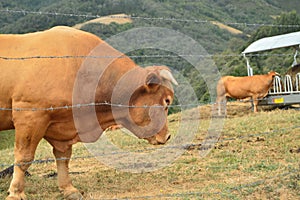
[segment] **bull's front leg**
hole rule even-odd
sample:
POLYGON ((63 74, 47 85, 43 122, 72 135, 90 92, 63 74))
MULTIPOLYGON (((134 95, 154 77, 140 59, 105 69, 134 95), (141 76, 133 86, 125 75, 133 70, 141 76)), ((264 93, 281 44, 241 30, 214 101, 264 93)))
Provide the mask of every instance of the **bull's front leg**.
POLYGON ((60 190, 63 194, 65 199, 70 200, 79 200, 83 199, 83 197, 79 191, 72 185, 72 183, 71 179, 69 175, 69 167, 68 167, 72 152, 72 146, 71 146, 64 152, 62 152, 54 148, 53 152, 56 158, 57 169, 58 179, 58 185, 60 190))
POLYGON ((23 112, 13 112, 15 131, 15 139, 14 156, 15 156, 13 177, 8 191, 8 196, 5 200, 25 200, 26 196, 24 192, 25 180, 25 172, 29 167, 34 158, 34 155, 38 144, 43 137, 45 130, 47 127, 47 123, 45 119, 41 117, 38 113, 30 113, 25 111, 23 112))
POLYGON ((25 200, 26 198, 26 196, 24 192, 24 187, 25 183, 24 179, 25 173, 24 173, 29 166, 30 165, 23 165, 21 166, 14 166, 14 171, 13 178, 11 182, 10 187, 8 191, 8 198, 7 196, 6 200, 25 200))

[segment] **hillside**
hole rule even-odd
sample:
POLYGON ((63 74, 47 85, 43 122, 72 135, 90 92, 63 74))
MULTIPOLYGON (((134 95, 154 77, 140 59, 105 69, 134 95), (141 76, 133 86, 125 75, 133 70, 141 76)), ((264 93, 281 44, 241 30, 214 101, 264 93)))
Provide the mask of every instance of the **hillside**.
MULTIPOLYGON (((105 1, 101 0, 84 2, 77 0, 71 1, 67 0, 41 1, 36 0, 32 1, 28 0, 24 1, 19 0, 0 2, 0 8, 2 11, 0 17, 0 33, 22 33, 45 29, 57 25, 66 25, 73 26, 76 24, 94 19, 94 15, 104 16, 114 14, 122 13, 133 16, 156 18, 169 18, 205 21, 205 20, 216 21, 228 25, 228 23, 237 23, 235 28, 250 35, 255 27, 251 26, 245 26, 245 23, 253 24, 268 23, 272 23, 272 16, 294 9, 292 0, 286 0, 284 5, 281 0, 269 2, 264 0, 248 1, 242 3, 236 0, 224 0, 212 1, 208 0, 196 1, 186 1, 174 0, 170 1, 166 0, 153 0, 145 1, 127 0, 105 1), (53 13, 70 14, 74 15, 40 14, 20 12, 2 12, 7 9, 12 10, 53 13), (89 15, 92 17, 87 17, 83 15, 89 15)), ((135 26, 162 26, 178 30, 194 38, 198 41, 211 53, 220 52, 225 49, 228 42, 233 36, 231 33, 223 29, 219 29, 207 23, 194 23, 191 21, 187 22, 152 20, 143 20, 142 18, 135 21, 135 26)))
MULTIPOLYGON (((243 1, 233 0, 210 0, 192 1, 170 0, 116 0, 112 1, 104 0, 87 1, 75 0, 54 0, 50 1, 30 0, 13 0, 15 1, 0 2, 0 33, 23 33, 46 29, 58 25, 76 26, 83 30, 94 33, 104 39, 134 28, 145 27, 161 27, 177 31, 191 38, 200 44, 208 55, 212 55, 212 59, 221 75, 246 75, 245 61, 239 53, 252 41, 271 34, 278 34, 282 32, 300 31, 300 22, 299 13, 290 11, 298 9, 296 0, 276 0, 272 1, 260 0, 243 1), (122 13, 127 16, 113 19, 111 16, 122 13), (109 19, 110 23, 97 23, 100 21, 109 19), (116 19, 123 23, 114 23, 116 19), (288 26, 295 24, 299 27, 288 26)), ((181 57, 170 59, 167 55, 173 56, 173 52, 154 49, 142 49, 129 53, 137 63, 143 66, 150 64, 163 64, 179 71, 188 79, 198 97, 199 101, 204 102, 212 101, 209 96, 202 74, 194 70, 194 66, 185 59, 181 57), (137 57, 142 55, 160 55, 156 57, 137 57)), ((258 74, 265 73, 271 70, 275 70, 283 74, 287 69, 280 66, 289 66, 292 61, 292 56, 268 57, 255 58, 253 64, 254 72, 258 74)), ((290 55, 294 52, 290 50, 277 53, 290 55)), ((180 45, 190 54, 188 46, 180 45)), ((208 69, 213 67, 208 65, 202 68, 208 69)), ((176 44, 177 40, 169 42, 176 44)))

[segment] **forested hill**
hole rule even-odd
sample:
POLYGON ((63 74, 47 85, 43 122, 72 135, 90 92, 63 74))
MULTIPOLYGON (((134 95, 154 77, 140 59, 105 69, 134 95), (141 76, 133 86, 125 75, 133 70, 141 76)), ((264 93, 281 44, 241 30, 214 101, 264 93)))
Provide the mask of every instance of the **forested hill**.
MULTIPOLYGON (((91 19, 92 17, 78 16, 81 15, 102 16, 114 14, 123 13, 133 16, 157 18, 172 18, 184 20, 213 21, 217 21, 228 25, 240 30, 246 35, 252 34, 257 27, 253 24, 269 24, 273 23, 274 18, 282 13, 296 9, 300 9, 297 0, 223 0, 205 0, 193 1, 171 0, 95 0, 91 1, 75 0, 16 0, 8 1, 0 0, 0 7, 1 11, 0 18, 0 33, 22 33, 43 30, 56 25, 67 25, 71 26, 91 19), (74 14, 74 16, 66 15, 51 15, 43 14, 39 15, 31 12, 37 12, 67 14, 74 14), (25 11, 23 12, 12 12, 12 10, 17 11, 25 11), (248 26, 244 24, 252 24, 248 26)), ((189 35, 195 39, 200 40, 205 47, 211 53, 224 51, 228 42, 232 37, 231 33, 214 25, 205 23, 182 22, 170 22, 155 20, 136 20, 134 26, 144 26, 148 25, 159 26, 165 26, 182 32, 189 35)))
MULTIPOLYGON (((246 75, 245 62, 240 55, 241 52, 249 43, 262 37, 297 31, 300 31, 300 20, 299 16, 300 8, 298 0, 186 0, 93 0, 89 1, 79 0, 16 0, 8 1, 0 0, 0 33, 24 33, 47 29, 57 25, 64 25, 71 26, 91 20, 97 17, 123 13, 132 16, 132 23, 122 24, 113 23, 108 25, 100 24, 89 24, 82 27, 81 29, 94 33, 104 39, 108 38, 117 33, 136 27, 163 27, 178 31, 192 38, 201 44, 207 52, 213 56, 214 61, 222 74, 239 75, 246 75)), ((179 60, 166 58, 158 58, 155 60, 147 60, 148 63, 162 63, 173 66, 190 78, 191 83, 200 101, 209 101, 205 84, 202 79, 191 70, 191 66, 183 60, 179 60)), ((282 72, 281 64, 289 66, 292 60, 292 56, 285 57, 256 59, 253 66, 255 73, 264 73, 271 69, 282 72)), ((155 54, 164 52, 154 52, 140 51, 133 54, 155 54)), ((284 52, 288 55, 292 52, 284 52)))

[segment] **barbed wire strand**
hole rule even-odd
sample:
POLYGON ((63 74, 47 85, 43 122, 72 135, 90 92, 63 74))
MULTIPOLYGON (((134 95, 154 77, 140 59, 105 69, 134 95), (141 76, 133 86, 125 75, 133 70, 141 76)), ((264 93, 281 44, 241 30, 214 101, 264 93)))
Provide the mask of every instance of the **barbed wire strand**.
MULTIPOLYGON (((90 58, 95 59, 112 58, 110 59, 117 58, 127 58, 125 57, 134 58, 181 58, 190 57, 209 58, 218 57, 222 58, 231 57, 241 57, 242 59, 243 55, 241 54, 180 54, 176 55, 166 54, 153 54, 151 55, 130 55, 112 56, 108 55, 102 56, 98 56, 78 55, 69 55, 55 56, 49 55, 45 56, 39 55, 20 57, 15 57, 1 56, 0 54, 0 59, 5 60, 16 61, 21 60, 42 59, 83 59, 90 58)), ((288 53, 257 53, 253 54, 249 54, 248 57, 266 57, 264 56, 273 57, 279 57, 294 56, 294 54, 288 53)))
MULTIPOLYGON (((33 108, 27 107, 0 107, 0 111, 16 111, 20 112, 25 111, 34 111, 32 112, 39 111, 51 111, 67 109, 66 110, 74 109, 78 109, 86 107, 105 106, 117 107, 130 108, 146 108, 144 109, 153 108, 166 108, 162 105, 144 105, 140 106, 134 105, 129 105, 113 103, 106 102, 100 103, 96 103, 92 102, 94 103, 79 104, 71 105, 60 106, 40 107, 31 107, 33 108)), ((193 104, 185 104, 169 105, 168 108, 189 108, 196 107, 201 105, 200 103, 197 103, 193 104)))
MULTIPOLYGON (((120 18, 136 20, 155 21, 165 21, 178 22, 191 23, 212 24, 216 21, 212 20, 190 19, 179 18, 161 17, 144 17, 140 16, 120 15, 112 15, 106 16, 94 14, 82 13, 66 13, 58 12, 36 11, 24 10, 26 9, 15 10, 8 8, 4 8, 6 9, 0 9, 0 12, 4 13, 17 14, 21 14, 26 15, 30 14, 37 15, 57 16, 70 17, 77 17, 91 19, 103 17, 110 18, 120 18)), ((223 24, 228 25, 240 26, 249 27, 257 27, 266 26, 270 27, 291 28, 299 28, 300 26, 300 25, 296 24, 289 24, 285 25, 281 24, 276 24, 268 23, 270 24, 262 23, 257 23, 235 22, 222 22, 223 24)))
MULTIPOLYGON (((133 105, 129 105, 117 103, 103 102, 98 103, 92 102, 93 103, 88 103, 69 105, 60 106, 40 107, 0 107, 0 111, 16 111, 20 112, 29 111, 35 112, 40 111, 52 111, 63 110, 78 109, 88 107, 93 107, 106 106, 124 108, 142 108, 146 109, 153 108, 166 108, 162 105, 146 105, 146 104, 141 106, 133 105)), ((180 108, 184 109, 199 107, 199 109, 204 106, 216 106, 220 105, 223 109, 224 107, 225 109, 227 102, 222 101, 224 102, 213 102, 205 104, 201 103, 181 104, 176 104, 168 105, 168 108, 180 108)), ((257 101, 262 101, 266 99, 264 98, 258 98, 256 99, 241 99, 235 100, 238 102, 247 103, 257 101)), ((212 108, 212 111, 217 108, 215 107, 216 108, 212 108)), ((300 94, 300 91, 296 92, 300 94)), ((232 102, 234 101, 230 101, 228 102, 232 102)))

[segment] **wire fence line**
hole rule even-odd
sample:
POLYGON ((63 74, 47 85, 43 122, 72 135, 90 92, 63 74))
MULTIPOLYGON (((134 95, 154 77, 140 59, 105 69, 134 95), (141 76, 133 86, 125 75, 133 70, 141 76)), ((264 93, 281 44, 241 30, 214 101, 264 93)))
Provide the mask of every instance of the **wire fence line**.
MULTIPOLYGON (((0 9, 0 12, 5 13, 18 14, 29 15, 27 14, 40 15, 53 16, 72 17, 76 17, 90 19, 98 18, 102 17, 113 18, 123 18, 135 20, 158 21, 180 22, 187 23, 209 24, 212 24, 216 21, 203 19, 204 20, 198 19, 189 19, 181 18, 159 17, 149 17, 137 16, 123 15, 125 16, 115 15, 105 16, 96 14, 80 13, 65 13, 53 11, 49 12, 45 11, 34 11, 22 9, 16 10, 8 8, 3 8, 5 9, 0 9)), ((262 23, 256 23, 236 22, 221 22, 227 25, 241 26, 248 27, 255 27, 266 26, 270 27, 289 28, 299 28, 300 26, 300 25, 296 24, 289 24, 285 25, 281 24, 276 24, 268 23, 270 24, 262 23)))
MULTIPOLYGON (((93 103, 80 104, 70 105, 60 106, 40 107, 35 107, 29 108, 31 107, 0 107, 0 111, 16 111, 20 112, 27 111, 50 111, 63 110, 78 109, 88 107, 107 106, 123 108, 142 108, 146 109, 153 108, 159 108, 157 109, 165 108, 165 106, 161 105, 141 105, 143 106, 131 105, 121 104, 105 102, 100 103, 96 103, 92 102, 93 103)), ((185 108, 183 109, 196 107, 201 105, 200 103, 198 104, 185 104, 169 105, 166 107, 171 108, 185 108)))
MULTIPOLYGON (((85 59, 89 58, 94 59, 104 59, 125 58, 156 58, 184 58, 188 57, 209 58, 218 58, 235 57, 239 57, 244 58, 243 54, 180 54, 176 55, 168 54, 151 54, 147 55, 128 55, 112 56, 108 55, 102 56, 78 55, 64 55, 60 56, 50 55, 45 56, 41 55, 27 56, 21 57, 17 57, 1 56, 0 54, 0 59, 4 60, 13 61, 23 60, 42 59, 85 59)), ((294 54, 290 53, 255 53, 247 55, 249 57, 279 57, 294 56, 294 54)))
MULTIPOLYGON (((68 160, 89 159, 93 158, 109 156, 118 155, 127 155, 131 153, 141 153, 158 150, 156 149, 158 148, 151 147, 153 148, 146 148, 133 150, 123 151, 113 151, 108 153, 102 154, 98 154, 83 156, 74 156, 70 158, 65 158, 65 157, 54 159, 55 158, 39 159, 33 160, 33 161, 20 164, 18 164, 0 163, 0 167, 4 167, 17 166, 26 165, 37 164, 52 163, 56 161, 68 160)), ((276 133, 274 134, 278 133, 287 134, 289 130, 290 131, 298 129, 300 129, 300 125, 296 125, 291 127, 278 129, 255 134, 247 134, 249 135, 235 137, 221 138, 218 139, 217 143, 223 143, 221 142, 231 141, 249 138, 266 136, 276 133)), ((192 150, 196 149, 199 151, 206 151, 207 149, 207 144, 206 142, 206 146, 202 146, 201 143, 191 143, 187 144, 183 144, 166 146, 162 147, 162 149, 175 149, 192 150)), ((275 134, 274 137, 276 136, 275 134)))
MULTIPOLYGON (((0 107, 0 112, 3 111, 14 111, 21 112, 30 111, 34 112, 41 111, 49 111, 49 112, 53 111, 62 110, 79 109, 83 108, 92 107, 109 106, 113 108, 145 108, 143 109, 156 108, 160 109, 162 108, 166 108, 165 106, 161 105, 146 105, 146 104, 141 106, 133 105, 129 105, 116 103, 104 102, 92 102, 90 103, 75 104, 69 105, 60 106, 38 107, 0 107)), ((215 109, 220 105, 223 108, 227 107, 226 106, 226 102, 212 102, 210 103, 202 103, 180 104, 175 104, 169 105, 166 107, 171 108, 180 108, 184 110, 191 108, 199 107, 199 109, 204 106, 213 106, 211 109, 214 118, 215 117, 223 117, 215 114, 217 113, 214 113, 215 109)), ((240 99, 236 100, 237 102, 246 103, 265 100, 264 98, 258 98, 256 99, 244 99, 246 100, 240 99)))

